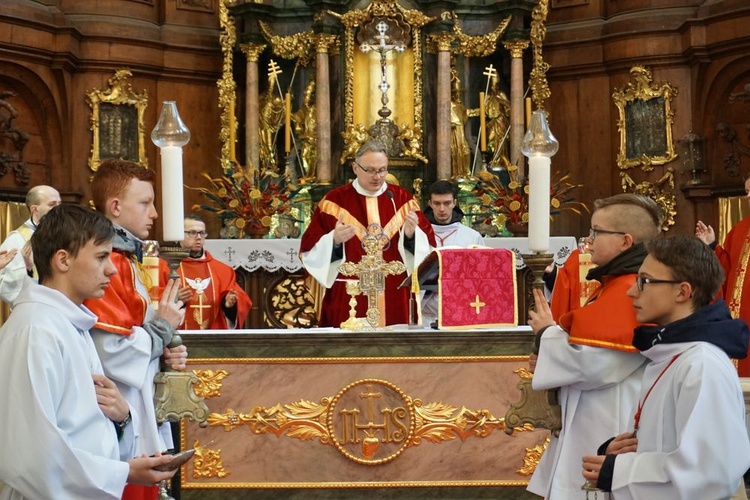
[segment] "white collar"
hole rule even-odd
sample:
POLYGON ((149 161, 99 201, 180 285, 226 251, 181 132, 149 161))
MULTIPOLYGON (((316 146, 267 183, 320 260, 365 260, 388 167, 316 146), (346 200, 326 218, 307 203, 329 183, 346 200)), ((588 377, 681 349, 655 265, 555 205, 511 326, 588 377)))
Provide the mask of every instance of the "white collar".
POLYGON ((377 191, 373 192, 365 190, 358 182, 358 179, 355 179, 352 184, 357 193, 364 196, 369 197, 375 197, 379 196, 385 192, 388 188, 388 184, 384 182, 380 189, 377 191))

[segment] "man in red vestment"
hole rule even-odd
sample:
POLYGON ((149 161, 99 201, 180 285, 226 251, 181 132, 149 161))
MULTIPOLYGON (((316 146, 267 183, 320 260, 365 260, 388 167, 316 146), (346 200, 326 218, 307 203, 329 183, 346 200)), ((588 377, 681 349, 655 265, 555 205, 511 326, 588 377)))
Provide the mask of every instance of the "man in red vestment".
MULTIPOLYGON (((721 263, 725 273, 725 280, 722 286, 722 295, 729 308, 733 318, 741 318, 750 326, 750 275, 748 267, 750 263, 750 217, 745 217, 729 231, 722 245, 716 245, 715 229, 699 220, 696 226, 696 236, 708 245, 712 246, 721 263)), ((738 374, 741 378, 750 376, 750 356, 738 361, 738 374)), ((745 178, 746 199, 750 202, 750 173, 745 178)))
MULTIPOLYGON (((383 261, 402 261, 406 266, 408 272, 385 277, 385 290, 378 299, 383 325, 406 324, 409 320, 410 286, 399 287, 403 281, 430 251, 435 244, 432 226, 421 211, 417 202, 409 192, 402 188, 385 182, 388 166, 387 150, 379 141, 369 141, 358 150, 352 166, 356 179, 351 183, 330 191, 316 208, 309 225, 302 237, 300 247, 300 257, 307 271, 327 289, 321 306, 320 325, 338 327, 349 317, 348 297, 344 280, 357 278, 340 275, 337 268, 344 262, 359 263, 365 252, 362 245, 364 235, 377 233, 380 237, 383 261)), ((357 317, 364 317, 368 306, 366 297, 360 294, 357 298, 357 317)))
MULTIPOLYGON (((252 305, 251 300, 237 283, 234 270, 229 266, 213 258, 209 252, 204 250, 205 239, 207 235, 205 222, 196 214, 185 215, 185 238, 180 244, 189 250, 189 256, 180 265, 178 270, 181 280, 180 299, 188 305, 184 320, 179 328, 192 330, 205 329, 229 329, 242 328, 252 305)), ((167 281, 169 270, 163 259, 160 263, 160 282, 163 286, 167 281)))
MULTIPOLYGON (((155 209, 153 183, 156 173, 138 164, 123 160, 107 159, 101 164, 92 181, 92 191, 95 207, 113 223, 115 230, 111 260, 117 270, 102 298, 86 300, 84 304, 99 318, 91 333, 106 376, 113 380, 139 418, 140 425, 136 455, 152 455, 174 447, 169 423, 157 425, 154 404, 154 376, 159 371, 161 358, 175 370, 185 370, 187 354, 185 346, 166 348, 184 317, 183 301, 176 300, 180 285, 175 281, 168 282, 156 312, 150 305, 148 289, 153 285, 141 263, 143 239, 148 237, 157 213, 155 209)), ((156 500, 158 488, 133 485, 126 485, 123 500, 156 500)))

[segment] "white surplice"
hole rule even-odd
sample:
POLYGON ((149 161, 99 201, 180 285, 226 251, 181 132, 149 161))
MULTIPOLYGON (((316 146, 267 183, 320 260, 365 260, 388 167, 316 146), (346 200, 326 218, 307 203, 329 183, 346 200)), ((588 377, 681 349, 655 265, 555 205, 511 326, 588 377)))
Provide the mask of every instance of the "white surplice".
POLYGON ((586 496, 580 489, 584 481, 582 475, 582 456, 595 455, 598 448, 604 441, 627 430, 631 416, 631 409, 636 403, 643 373, 647 359, 639 353, 632 353, 596 347, 569 344, 567 332, 556 325, 546 329, 542 336, 538 359, 532 382, 533 388, 537 390, 559 388, 559 401, 562 408, 562 429, 558 438, 553 437, 542 457, 530 482, 528 490, 549 500, 580 500, 586 496))
POLYGON ((37 284, 27 278, 10 317, 0 330, 0 389, 0 481, 6 483, 0 492, 0 499, 120 499, 129 471, 129 464, 119 459, 133 455, 134 425, 128 425, 120 445, 112 421, 104 415, 98 405, 92 375, 104 373, 88 331, 97 319, 86 307, 76 306, 60 292, 37 284))
MULTIPOLYGON (((745 425, 745 403, 735 368, 724 351, 706 342, 658 344, 642 353, 653 360, 645 370, 639 401, 644 401, 638 433, 638 448, 636 453, 616 455, 612 487, 613 496, 617 499, 676 499, 693 500, 728 499, 735 493, 745 472, 750 468, 750 443, 745 425), (663 371, 676 354, 681 354, 668 370, 663 371), (645 394, 653 384, 653 390, 644 402, 645 394), (657 384, 653 382, 664 372, 657 384)), ((632 411, 628 430, 633 430, 632 411)))
MULTIPOLYGON (((16 299, 22 288, 25 279, 28 275, 25 261, 22 255, 21 251, 27 240, 24 237, 18 230, 11 231, 0 246, 0 251, 9 251, 16 248, 17 253, 11 262, 8 263, 4 268, 0 270, 0 299, 10 304, 16 299)), ((35 227, 31 220, 30 218, 22 225, 33 234, 35 227)))

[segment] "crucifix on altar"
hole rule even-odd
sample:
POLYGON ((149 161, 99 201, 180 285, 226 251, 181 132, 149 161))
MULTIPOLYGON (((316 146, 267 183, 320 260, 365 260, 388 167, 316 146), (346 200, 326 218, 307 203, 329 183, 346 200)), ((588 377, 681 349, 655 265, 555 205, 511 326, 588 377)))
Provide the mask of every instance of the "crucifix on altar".
MULTIPOLYGON (((366 294, 368 301, 368 306, 366 314, 367 323, 373 328, 381 326, 381 313, 378 302, 378 296, 385 291, 385 278, 389 275, 397 275, 406 271, 406 267, 402 261, 384 261, 382 254, 390 245, 390 241, 380 225, 373 223, 368 226, 367 233, 362 239, 362 246, 366 253, 358 263, 346 262, 339 267, 339 272, 345 276, 355 276, 359 278, 358 293, 366 294)), ((354 319, 356 312, 353 306, 350 315, 350 320, 354 319)), ((347 320, 350 326, 356 322, 347 320)))

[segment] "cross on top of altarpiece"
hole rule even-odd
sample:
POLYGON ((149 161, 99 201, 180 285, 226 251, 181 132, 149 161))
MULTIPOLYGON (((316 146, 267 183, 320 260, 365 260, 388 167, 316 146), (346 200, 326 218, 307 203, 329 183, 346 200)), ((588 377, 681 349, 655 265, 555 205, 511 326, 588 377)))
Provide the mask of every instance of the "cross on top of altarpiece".
POLYGON ((369 324, 374 328, 379 325, 381 313, 378 307, 377 295, 385 290, 385 277, 389 275, 397 275, 407 271, 402 261, 395 261, 385 262, 382 256, 382 252, 390 247, 390 240, 379 224, 373 223, 368 226, 366 235, 362 239, 362 244, 365 254, 358 263, 345 262, 339 268, 339 272, 345 276, 355 276, 359 278, 359 290, 368 297, 368 306, 366 317, 369 324))

